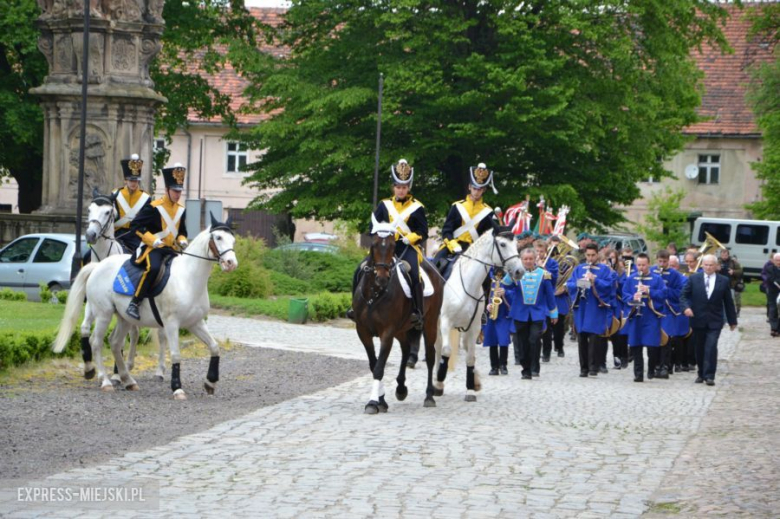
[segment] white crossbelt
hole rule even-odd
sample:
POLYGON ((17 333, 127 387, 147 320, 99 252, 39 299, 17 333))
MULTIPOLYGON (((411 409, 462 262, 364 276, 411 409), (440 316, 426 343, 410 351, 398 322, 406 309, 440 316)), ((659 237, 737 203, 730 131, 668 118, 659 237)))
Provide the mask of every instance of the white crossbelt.
POLYGON ((384 200, 383 203, 385 204, 389 217, 394 228, 401 231, 405 235, 410 233, 411 231, 406 221, 414 211, 421 207, 420 203, 416 201, 414 202, 400 213, 397 210, 391 200, 384 200))
POLYGON ((462 204, 455 204, 458 210, 464 223, 463 225, 454 231, 453 236, 456 239, 467 232, 471 235, 472 241, 475 242, 479 237, 479 235, 476 228, 485 217, 493 211, 487 207, 484 208, 472 218, 462 204))
POLYGON ((114 223, 115 228, 119 228, 132 221, 149 198, 148 193, 142 193, 142 194, 133 206, 130 206, 126 199, 121 195, 121 191, 117 191, 116 201, 122 209, 125 215, 114 223))
POLYGON ((174 240, 178 235, 178 224, 185 209, 183 207, 179 206, 173 219, 171 219, 169 215, 162 205, 157 207, 158 211, 160 214, 166 225, 166 229, 154 235, 159 239, 164 240, 169 234, 173 234, 174 230, 175 230, 174 240))

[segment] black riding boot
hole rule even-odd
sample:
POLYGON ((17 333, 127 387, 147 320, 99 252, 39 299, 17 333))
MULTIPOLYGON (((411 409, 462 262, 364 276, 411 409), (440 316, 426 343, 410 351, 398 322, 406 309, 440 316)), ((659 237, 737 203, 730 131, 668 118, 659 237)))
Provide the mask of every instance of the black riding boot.
POLYGON ((140 320, 139 306, 142 300, 141 298, 137 297, 133 297, 126 311, 127 315, 137 320, 140 320))
POLYGON ((424 309, 423 290, 422 284, 418 281, 413 290, 413 307, 411 316, 411 320, 414 328, 417 330, 423 330, 423 313, 424 309))
MULTIPOLYGON (((352 294, 354 294, 356 290, 359 280, 361 268, 359 265, 353 274, 352 289, 352 294)), ((354 321, 356 320, 354 310, 351 306, 346 313, 346 317, 354 321)))

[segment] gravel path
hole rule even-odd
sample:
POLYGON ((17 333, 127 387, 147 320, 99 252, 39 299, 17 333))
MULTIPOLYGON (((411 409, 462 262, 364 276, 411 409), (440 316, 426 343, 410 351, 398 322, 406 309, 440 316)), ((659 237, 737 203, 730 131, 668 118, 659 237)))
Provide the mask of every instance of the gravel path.
POLYGON ((88 382, 81 377, 78 361, 55 361, 55 371, 38 380, 0 386, 0 474, 5 478, 42 477, 64 470, 97 464, 115 456, 166 444, 181 436, 193 434, 267 406, 336 385, 366 373, 366 363, 313 354, 234 345, 221 354, 220 379, 215 397, 208 397, 203 389, 203 380, 208 369, 208 358, 204 346, 201 358, 185 358, 182 362, 182 382, 189 399, 183 402, 172 400, 168 373, 164 382, 156 381, 151 370, 135 376, 142 390, 138 392, 117 391, 103 394, 94 380, 88 382))

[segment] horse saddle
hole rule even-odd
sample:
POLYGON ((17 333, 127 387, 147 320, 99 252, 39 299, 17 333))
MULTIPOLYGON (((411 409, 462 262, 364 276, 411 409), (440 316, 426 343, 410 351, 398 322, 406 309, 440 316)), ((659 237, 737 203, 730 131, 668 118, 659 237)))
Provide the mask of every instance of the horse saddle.
POLYGON ((439 258, 434 266, 444 279, 448 280, 452 272, 453 267, 455 262, 461 256, 460 252, 455 254, 449 254, 439 258))
MULTIPOLYGON (((408 299, 412 297, 411 292, 409 276, 410 267, 406 261, 400 261, 397 266, 399 276, 399 280, 405 295, 408 299)), ((430 297, 434 292, 433 285, 428 275, 422 267, 419 269, 421 276, 420 282, 423 286, 423 297, 430 297)))
MULTIPOLYGON (((113 289, 118 294, 130 296, 134 295, 144 273, 145 269, 135 264, 131 259, 125 261, 114 280, 113 289)), ((160 294, 167 284, 170 276, 170 264, 175 256, 169 255, 164 260, 160 267, 158 275, 152 283, 148 296, 154 297, 160 294)))

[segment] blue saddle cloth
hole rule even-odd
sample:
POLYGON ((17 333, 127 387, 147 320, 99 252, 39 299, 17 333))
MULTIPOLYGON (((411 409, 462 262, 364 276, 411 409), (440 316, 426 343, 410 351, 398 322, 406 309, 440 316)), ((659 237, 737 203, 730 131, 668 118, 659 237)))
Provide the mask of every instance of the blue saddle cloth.
MULTIPOLYGON (((114 292, 122 295, 133 296, 139 283, 144 273, 144 269, 134 264, 132 258, 125 261, 118 273, 114 281, 113 288, 114 292)), ((154 282, 148 294, 148 297, 154 297, 160 294, 167 284, 170 276, 170 263, 175 256, 168 256, 162 264, 158 278, 154 282)))

